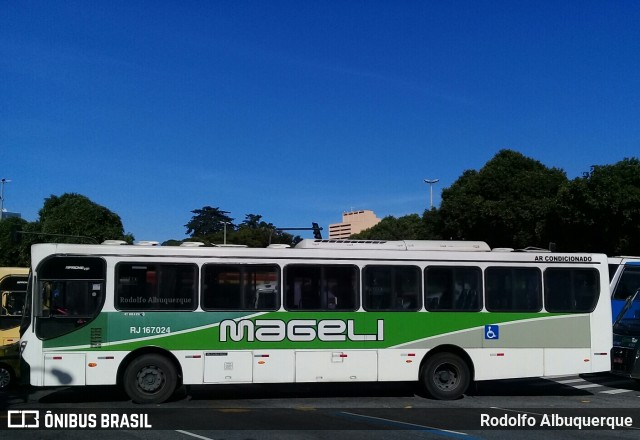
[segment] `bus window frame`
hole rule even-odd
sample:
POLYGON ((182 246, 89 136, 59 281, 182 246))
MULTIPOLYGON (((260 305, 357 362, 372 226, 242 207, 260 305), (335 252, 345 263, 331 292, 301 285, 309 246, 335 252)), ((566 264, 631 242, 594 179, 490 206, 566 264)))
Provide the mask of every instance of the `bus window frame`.
MULTIPOLYGON (((275 311, 279 310, 282 306, 282 268, 279 264, 273 263, 243 263, 221 262, 205 262, 200 269, 200 293, 199 297, 201 309, 206 312, 244 311, 250 312, 275 311), (276 287, 272 294, 276 303, 274 308, 257 307, 253 308, 234 308, 212 307, 205 304, 205 298, 207 295, 207 287, 205 281, 206 272, 208 267, 222 267, 245 268, 250 267, 255 268, 260 267, 265 268, 270 267, 276 275, 276 287)), ((261 295, 257 289, 254 294, 261 295)), ((238 271, 240 277, 243 273, 242 271, 238 271)), ((259 296, 254 299, 259 302, 259 296)))
POLYGON ((88 325, 98 317, 104 308, 106 300, 107 268, 107 261, 101 256, 54 255, 40 262, 33 278, 33 285, 29 288, 38 289, 34 293, 34 306, 33 315, 35 319, 34 325, 36 336, 42 340, 53 339, 76 331, 80 328, 88 325), (52 300, 50 296, 48 306, 45 305, 44 284, 49 282, 79 282, 94 283, 94 288, 87 290, 93 292, 97 292, 100 298, 91 314, 51 314, 52 300), (102 279, 93 277, 87 278, 64 278, 42 277, 41 274, 48 263, 61 258, 72 260, 76 259, 80 261, 84 258, 84 262, 91 260, 100 262, 102 279), (59 331, 46 334, 46 329, 58 327, 59 331), (95 290, 95 283, 100 284, 100 290, 95 290))

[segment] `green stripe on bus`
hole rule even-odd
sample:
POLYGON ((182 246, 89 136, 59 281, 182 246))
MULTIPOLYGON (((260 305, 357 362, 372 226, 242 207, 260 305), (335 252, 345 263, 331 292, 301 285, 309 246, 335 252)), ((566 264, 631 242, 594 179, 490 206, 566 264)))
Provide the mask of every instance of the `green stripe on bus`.
MULTIPOLYGON (((53 350, 57 348, 99 351, 128 351, 147 346, 156 346, 171 350, 244 350, 267 349, 377 349, 408 345, 418 348, 428 348, 429 344, 418 344, 417 341, 449 334, 473 330, 480 333, 473 336, 476 345, 481 345, 484 325, 503 325, 520 321, 545 318, 562 317, 567 319, 541 320, 540 329, 548 329, 546 340, 561 339, 563 330, 568 325, 574 325, 582 315, 565 315, 542 313, 497 313, 457 312, 422 313, 408 312, 265 312, 261 313, 237 312, 202 313, 198 312, 171 312, 131 313, 113 312, 100 314, 92 323, 71 333, 43 342, 44 350, 53 350), (317 334, 320 321, 328 325, 332 341, 324 341, 317 337, 309 341, 301 342, 291 341, 288 334, 284 334, 281 341, 261 341, 260 334, 274 334, 272 327, 295 333, 307 331, 310 326, 317 334), (244 328, 242 339, 227 329, 225 341, 220 339, 220 323, 227 320, 250 320, 252 324, 244 328), (342 332, 334 326, 338 320, 344 322, 342 332), (256 321, 269 324, 267 329, 260 333, 261 326, 256 321), (292 324, 307 323, 297 328, 292 324), (353 341, 349 336, 349 331, 355 336, 353 341), (383 321, 382 329, 378 321, 383 321)), ((508 340, 510 332, 502 332, 502 341, 508 340)), ((527 335, 519 331, 517 338, 526 339, 527 335)), ((589 337, 587 324, 585 335, 587 342, 589 337)), ((510 344, 521 345, 513 340, 510 344)), ((581 340, 577 345, 584 345, 581 340)))

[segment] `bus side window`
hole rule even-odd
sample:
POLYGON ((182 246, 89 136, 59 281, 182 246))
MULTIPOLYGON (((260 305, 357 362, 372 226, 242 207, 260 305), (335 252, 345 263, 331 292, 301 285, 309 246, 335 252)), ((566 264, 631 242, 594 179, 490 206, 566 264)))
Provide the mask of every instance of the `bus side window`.
POLYGON ((566 312, 587 313, 593 310, 596 304, 599 294, 598 272, 593 269, 549 268, 545 270, 545 307, 548 312, 566 312))
POLYGON ((469 266, 429 266, 425 271, 425 293, 427 310, 432 311, 454 311, 458 310, 467 311, 478 311, 482 308, 481 301, 481 273, 480 268, 469 266))
POLYGON ((203 266, 202 275, 203 294, 201 303, 204 310, 276 310, 280 307, 279 294, 279 285, 280 271, 278 265, 260 264, 226 264, 210 263, 203 266))
POLYGON ((357 267, 352 265, 319 265, 291 264, 284 267, 284 271, 286 296, 285 301, 285 307, 289 310, 321 310, 326 311, 330 310, 343 311, 353 310, 357 308, 357 297, 358 288, 357 284, 358 276, 357 267))
POLYGON ((537 268, 521 267, 510 267, 494 266, 488 267, 485 271, 486 295, 487 310, 494 312, 511 312, 515 311, 526 312, 537 312, 541 310, 541 292, 542 274, 537 268))

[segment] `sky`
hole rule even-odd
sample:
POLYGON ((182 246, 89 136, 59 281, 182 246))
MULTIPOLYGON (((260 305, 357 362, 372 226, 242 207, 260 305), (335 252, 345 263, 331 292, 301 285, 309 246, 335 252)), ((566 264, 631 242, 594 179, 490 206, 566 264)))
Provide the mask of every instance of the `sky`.
POLYGON ((450 187, 467 169, 479 170, 502 149, 513 149, 550 167, 562 168, 571 180, 596 165, 612 164, 640 153, 640 2, 633 0, 574 1, 430 0, 340 0, 64 1, 0 0, 0 178, 11 180, 4 187, 4 208, 34 222, 47 197, 77 192, 121 216, 125 231, 139 240, 183 240, 193 210, 207 206, 220 207, 240 224, 247 214, 257 214, 278 227, 309 227, 317 221, 328 237, 328 224, 341 222, 343 212, 370 208, 379 217, 421 214, 429 207, 429 187, 423 179, 440 179, 433 187, 433 205, 439 206, 442 189, 450 187))

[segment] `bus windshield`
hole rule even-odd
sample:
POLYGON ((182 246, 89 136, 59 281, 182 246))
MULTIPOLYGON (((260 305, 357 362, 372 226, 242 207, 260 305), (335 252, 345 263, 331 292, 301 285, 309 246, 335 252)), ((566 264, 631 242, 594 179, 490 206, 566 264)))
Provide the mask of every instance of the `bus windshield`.
POLYGON ((627 299, 621 311, 618 315, 614 324, 613 328, 614 334, 626 335, 630 336, 635 335, 640 335, 640 288, 636 292, 627 299))

